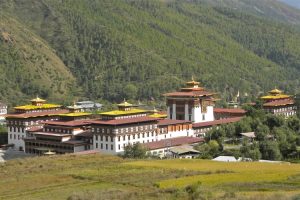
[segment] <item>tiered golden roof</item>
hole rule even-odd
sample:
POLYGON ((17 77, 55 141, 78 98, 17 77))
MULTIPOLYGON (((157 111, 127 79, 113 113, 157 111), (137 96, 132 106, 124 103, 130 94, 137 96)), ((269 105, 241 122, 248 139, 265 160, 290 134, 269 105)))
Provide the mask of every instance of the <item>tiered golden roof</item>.
POLYGON ((275 99, 273 100, 282 99, 290 98, 290 95, 287 95, 283 93, 284 92, 280 90, 276 88, 268 92, 268 95, 260 97, 262 98, 260 99, 266 100, 270 100, 275 99))

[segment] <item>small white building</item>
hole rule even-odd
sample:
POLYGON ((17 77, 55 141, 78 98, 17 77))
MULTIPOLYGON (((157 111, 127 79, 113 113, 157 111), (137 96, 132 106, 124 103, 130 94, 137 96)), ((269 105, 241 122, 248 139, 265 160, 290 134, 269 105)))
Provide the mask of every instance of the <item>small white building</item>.
POLYGON ((102 106, 102 104, 93 102, 94 101, 79 101, 81 102, 76 102, 76 104, 75 105, 79 107, 80 107, 82 113, 83 112, 92 112, 101 110, 102 106))

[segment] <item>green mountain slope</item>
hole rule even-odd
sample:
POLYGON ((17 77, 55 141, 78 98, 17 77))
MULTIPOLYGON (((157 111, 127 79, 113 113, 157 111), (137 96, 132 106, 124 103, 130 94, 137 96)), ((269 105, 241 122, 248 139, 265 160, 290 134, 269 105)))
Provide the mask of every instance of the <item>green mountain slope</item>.
POLYGON ((285 0, 198 0, 199 2, 204 3, 210 5, 214 7, 220 7, 232 9, 236 11, 251 14, 257 16, 263 17, 268 19, 281 21, 282 22, 298 25, 300 24, 300 14, 299 10, 281 2, 282 1, 284 2, 285 0))
POLYGON ((34 34, 15 20, 2 14, 0 20, 0 83, 0 97, 5 101, 13 103, 18 103, 21 101, 25 101, 36 95, 40 95, 46 98, 51 98, 57 100, 69 95, 69 91, 75 83, 75 79, 63 63, 56 55, 53 49, 50 48, 41 38, 34 34))
MULTIPOLYGON (((221 95, 226 98, 240 90, 241 94, 250 94, 254 96, 276 86, 293 93, 298 92, 300 69, 299 63, 300 57, 300 35, 297 27, 271 20, 270 17, 266 17, 249 12, 243 12, 243 8, 233 9, 229 6, 217 6, 200 1, 165 1, 143 0, 139 1, 81 0, 43 0, 37 1, 29 0, 25 3, 21 0, 1 0, 0 4, 2 9, 0 11, 8 13, 46 41, 50 45, 76 78, 86 97, 97 99, 102 98, 115 101, 119 101, 125 97, 139 99, 161 98, 161 93, 173 90, 193 75, 210 89, 219 91, 221 95)), ((266 6, 268 1, 263 1, 266 6)))

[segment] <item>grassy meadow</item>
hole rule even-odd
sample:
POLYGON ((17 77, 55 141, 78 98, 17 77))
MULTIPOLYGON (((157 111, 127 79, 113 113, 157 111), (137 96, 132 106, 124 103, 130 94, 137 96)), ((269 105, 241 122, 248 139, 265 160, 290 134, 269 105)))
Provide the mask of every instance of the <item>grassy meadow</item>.
POLYGON ((65 155, 60 156, 18 159, 0 165, 0 199, 41 199, 45 200, 60 199, 76 200, 99 199, 293 199, 300 199, 300 164, 295 164, 283 163, 279 164, 263 163, 222 163, 203 160, 127 160, 118 157, 98 155, 65 155))

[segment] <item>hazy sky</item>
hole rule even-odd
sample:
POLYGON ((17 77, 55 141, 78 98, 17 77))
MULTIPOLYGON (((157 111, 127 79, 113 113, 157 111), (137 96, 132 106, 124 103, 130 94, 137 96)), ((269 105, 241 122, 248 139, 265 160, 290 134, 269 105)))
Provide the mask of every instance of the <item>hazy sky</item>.
POLYGON ((300 9, 300 0, 279 0, 286 3, 287 4, 288 4, 293 7, 298 8, 300 9))

